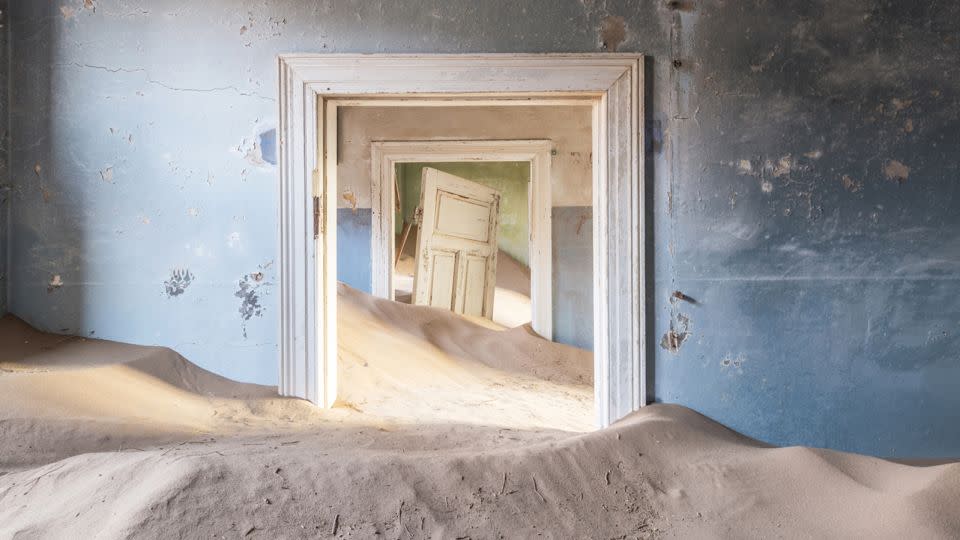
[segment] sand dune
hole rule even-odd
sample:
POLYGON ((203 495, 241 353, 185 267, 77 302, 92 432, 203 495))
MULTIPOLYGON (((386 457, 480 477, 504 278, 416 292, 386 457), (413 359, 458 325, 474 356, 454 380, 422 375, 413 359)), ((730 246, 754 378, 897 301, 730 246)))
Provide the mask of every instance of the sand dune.
POLYGON ((588 354, 547 343, 521 329, 499 332, 435 310, 398 305, 340 289, 342 403, 324 412, 300 401, 277 398, 270 387, 234 383, 202 370, 170 350, 41 334, 9 316, 0 323, 0 538, 755 538, 960 538, 960 464, 914 467, 863 456, 804 448, 776 448, 748 439, 688 409, 672 405, 652 405, 603 431, 577 433, 591 416, 588 354))

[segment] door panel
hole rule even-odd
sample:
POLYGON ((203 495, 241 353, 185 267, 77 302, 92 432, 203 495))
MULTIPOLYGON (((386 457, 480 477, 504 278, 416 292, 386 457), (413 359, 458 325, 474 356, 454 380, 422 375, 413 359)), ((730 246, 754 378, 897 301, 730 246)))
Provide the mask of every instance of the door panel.
POLYGON ((422 219, 417 244, 413 299, 414 304, 434 306, 473 316, 492 317, 496 276, 497 230, 499 219, 500 193, 496 190, 428 167, 423 169, 421 197, 422 219))
POLYGON ((438 252, 433 255, 433 271, 432 273, 430 299, 429 305, 436 307, 447 309, 453 309, 456 275, 456 253, 448 252, 438 252))

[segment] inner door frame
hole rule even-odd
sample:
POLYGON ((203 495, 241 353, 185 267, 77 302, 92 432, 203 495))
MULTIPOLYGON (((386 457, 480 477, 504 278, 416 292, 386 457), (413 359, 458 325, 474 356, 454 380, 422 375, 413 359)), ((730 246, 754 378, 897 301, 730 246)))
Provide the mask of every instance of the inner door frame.
POLYGON ((373 207, 373 235, 371 245, 372 273, 372 295, 394 300, 395 204, 396 165, 402 163, 494 162, 528 162, 530 167, 528 194, 529 223, 528 254, 531 278, 531 320, 534 331, 548 340, 552 340, 552 227, 551 155, 554 144, 548 140, 413 140, 409 141, 374 141, 371 146, 371 171, 373 207))
POLYGON ((594 382, 596 423, 602 428, 646 404, 646 335, 644 231, 643 110, 643 56, 629 53, 588 54, 359 55, 293 54, 279 56, 280 212, 280 252, 278 257, 280 290, 279 394, 307 399, 322 407, 333 407, 337 392, 337 294, 336 261, 337 142, 336 105, 326 107, 329 100, 356 98, 430 99, 441 103, 445 101, 504 104, 533 99, 587 99, 593 105, 593 239, 594 382))

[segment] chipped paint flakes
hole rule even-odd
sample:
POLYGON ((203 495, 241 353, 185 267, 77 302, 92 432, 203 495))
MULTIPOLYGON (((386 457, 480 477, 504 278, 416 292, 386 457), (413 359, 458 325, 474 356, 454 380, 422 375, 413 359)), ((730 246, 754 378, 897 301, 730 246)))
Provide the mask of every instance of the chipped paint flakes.
MULTIPOLYGON (((264 308, 260 302, 262 288, 270 284, 265 282, 262 271, 258 271, 244 276, 238 283, 238 288, 233 295, 241 300, 238 311, 241 318, 241 329, 244 338, 247 338, 247 322, 254 317, 262 317, 264 312, 264 308)), ((261 270, 266 267, 261 266, 261 270)))
POLYGON ((774 188, 772 183, 769 181, 764 180, 761 184, 761 191, 764 193, 772 193, 774 188))
POLYGON ((92 11, 95 13, 96 11, 96 5, 94 1, 95 0, 84 0, 83 5, 84 9, 92 11))
POLYGON ((343 200, 350 204, 353 214, 357 213, 358 203, 357 197, 352 191, 348 189, 343 192, 341 196, 343 200))
POLYGON ((888 180, 895 181, 899 183, 902 183, 908 179, 910 173, 910 169, 908 166, 897 160, 888 160, 884 167, 884 174, 888 180))
POLYGON ((233 232, 228 235, 227 240, 227 246, 230 248, 239 248, 241 245, 241 238, 239 232, 233 232))
POLYGON ((914 124, 912 119, 911 118, 907 118, 904 123, 904 125, 903 129, 905 133, 912 133, 914 129, 914 124))
POLYGON ((191 217, 198 217, 201 211, 197 208, 191 207, 186 210, 186 214, 191 217))
POLYGON ((753 166, 751 161, 746 159, 740 159, 737 163, 737 167, 738 171, 742 174, 753 174, 753 166))
POLYGON ((100 170, 100 174, 101 180, 109 183, 113 183, 114 175, 113 167, 107 167, 104 169, 100 170))
POLYGON ((804 153, 804 157, 814 160, 818 160, 823 157, 824 154, 822 150, 819 149, 804 153))
POLYGON ((76 17, 76 11, 73 7, 69 6, 60 6, 60 13, 64 20, 70 20, 76 17))
POLYGON ((782 157, 775 163, 769 164, 768 167, 772 172, 773 176, 778 178, 784 176, 789 175, 793 169, 794 163, 792 156, 789 154, 782 157))
POLYGON ((862 181, 857 180, 846 174, 841 177, 841 183, 844 189, 852 193, 859 192, 863 186, 862 181))
POLYGON ((618 48, 626 38, 626 23, 624 17, 611 15, 604 18, 601 23, 600 30, 600 36, 601 46, 604 51, 616 52, 618 48))
POLYGON ((50 293, 56 290, 61 288, 64 284, 61 275, 57 274, 53 275, 48 283, 47 292, 50 293))
POLYGON ((42 166, 39 162, 34 165, 34 170, 36 177, 40 177, 42 170, 42 166))
POLYGON ((676 355, 685 341, 691 336, 690 327, 690 321, 688 317, 679 312, 676 316, 671 318, 670 328, 668 332, 663 335, 660 344, 662 348, 676 355))
POLYGON ((171 273, 170 278, 164 282, 165 291, 168 298, 172 298, 182 295, 192 282, 194 278, 193 274, 187 269, 174 269, 171 273))

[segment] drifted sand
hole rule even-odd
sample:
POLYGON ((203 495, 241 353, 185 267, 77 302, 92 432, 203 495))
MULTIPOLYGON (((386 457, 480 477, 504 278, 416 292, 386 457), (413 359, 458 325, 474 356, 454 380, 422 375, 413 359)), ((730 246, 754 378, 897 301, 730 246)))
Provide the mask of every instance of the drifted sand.
POLYGON ((386 302, 340 287, 341 404, 324 412, 301 401, 277 398, 273 388, 232 382, 204 371, 169 350, 39 333, 10 316, 0 321, 0 538, 659 538, 960 538, 960 464, 913 467, 864 456, 804 448, 773 448, 744 437, 688 409, 670 405, 650 406, 608 429, 585 434, 593 420, 590 354, 543 341, 522 328, 500 332, 436 310, 386 302))

